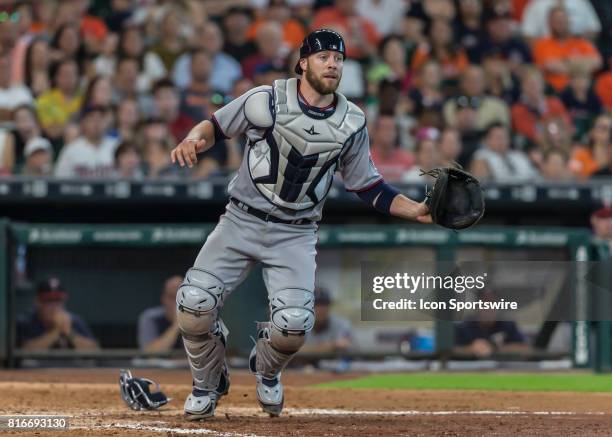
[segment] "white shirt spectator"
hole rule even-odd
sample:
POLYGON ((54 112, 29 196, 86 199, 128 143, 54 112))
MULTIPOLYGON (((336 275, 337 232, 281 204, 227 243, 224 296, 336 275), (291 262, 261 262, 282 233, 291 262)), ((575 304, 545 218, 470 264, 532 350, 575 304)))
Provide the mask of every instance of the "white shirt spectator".
POLYGON ((586 33, 599 33, 601 30, 601 24, 597 15, 591 3, 587 0, 531 0, 525 9, 522 17, 521 30, 522 35, 526 37, 533 38, 543 37, 549 35, 549 12, 551 8, 560 4, 567 10, 569 20, 570 32, 575 35, 582 35, 586 33))
POLYGON ((513 150, 508 150, 504 156, 490 149, 483 147, 475 152, 473 159, 484 161, 487 165, 491 176, 491 180, 495 182, 502 182, 506 183, 513 182, 520 182, 538 179, 539 175, 525 154, 519 151, 513 150))
POLYGON ((357 10, 360 15, 373 23, 378 31, 383 37, 395 32, 401 32, 401 27, 403 23, 404 16, 406 9, 406 2, 402 0, 357 0, 357 10))
POLYGON ((118 144, 115 139, 108 137, 104 137, 99 145, 94 145, 84 137, 79 137, 72 142, 66 145, 61 151, 58 158, 55 170, 55 176, 59 178, 97 178, 112 177, 114 173, 114 156, 115 150, 118 144))
POLYGON ((7 88, 0 88, 0 110, 12 111, 17 107, 21 105, 33 103, 33 98, 28 88, 24 86, 20 85, 14 85, 7 88))
MULTIPOLYGON (((234 82, 242 76, 242 72, 240 64, 233 58, 225 53, 221 52, 215 54, 213 59, 210 80, 210 85, 214 91, 218 91, 226 94, 230 93, 234 82)), ((188 87, 191 81, 191 54, 187 53, 180 56, 175 63, 172 72, 172 79, 175 85, 182 89, 188 87)))

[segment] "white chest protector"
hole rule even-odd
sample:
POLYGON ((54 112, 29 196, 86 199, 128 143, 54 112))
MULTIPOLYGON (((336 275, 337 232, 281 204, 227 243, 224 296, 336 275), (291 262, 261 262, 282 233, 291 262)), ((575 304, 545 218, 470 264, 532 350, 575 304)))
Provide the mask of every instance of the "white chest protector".
POLYGON ((244 107, 246 118, 257 127, 267 129, 264 137, 255 141, 250 141, 248 153, 248 166, 251 178, 261 194, 274 205, 295 210, 302 210, 311 208, 324 199, 330 189, 334 173, 343 148, 354 134, 365 126, 365 117, 362 111, 342 95, 338 93, 335 112, 327 118, 314 118, 305 114, 298 101, 297 79, 276 80, 273 87, 274 95, 272 103, 267 92, 255 93, 248 98, 244 107))

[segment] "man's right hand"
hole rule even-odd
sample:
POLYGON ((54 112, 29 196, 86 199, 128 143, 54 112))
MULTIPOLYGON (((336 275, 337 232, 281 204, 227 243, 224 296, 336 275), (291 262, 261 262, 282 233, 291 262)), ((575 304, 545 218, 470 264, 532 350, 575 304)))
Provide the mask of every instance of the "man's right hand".
POLYGON ((197 154, 203 151, 207 141, 203 139, 195 139, 185 138, 181 143, 172 150, 170 154, 172 163, 178 162, 182 168, 186 165, 190 168, 197 163, 197 154))

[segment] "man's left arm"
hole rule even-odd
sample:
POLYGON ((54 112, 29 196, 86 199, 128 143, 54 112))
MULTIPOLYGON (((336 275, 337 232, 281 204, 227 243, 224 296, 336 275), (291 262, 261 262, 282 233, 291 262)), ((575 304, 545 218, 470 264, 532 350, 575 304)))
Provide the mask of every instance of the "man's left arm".
POLYGON ((428 208, 424 202, 416 202, 399 193, 397 189, 386 183, 376 168, 371 158, 369 147, 369 139, 367 130, 365 127, 355 135, 346 146, 340 159, 340 170, 346 189, 351 192, 355 192, 360 198, 380 212, 401 218, 426 223, 432 223, 428 208))

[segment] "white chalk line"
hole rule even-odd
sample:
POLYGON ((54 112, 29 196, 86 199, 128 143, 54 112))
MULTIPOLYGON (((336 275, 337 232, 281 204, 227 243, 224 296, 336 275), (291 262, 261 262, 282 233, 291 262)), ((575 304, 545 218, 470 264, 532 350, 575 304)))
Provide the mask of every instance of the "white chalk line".
MULTIPOLYGON (((478 410, 474 411, 449 410, 429 411, 410 410, 392 411, 366 410, 319 409, 297 408, 286 408, 282 414, 286 416, 343 416, 347 417, 352 416, 449 416, 453 415, 488 416, 572 416, 579 415, 602 416, 608 414, 604 412, 541 411, 478 410)), ((207 435, 217 437, 262 437, 251 433, 247 434, 218 431, 206 428, 184 428, 173 426, 168 426, 164 421, 140 422, 114 422, 112 424, 70 425, 70 429, 80 429, 94 431, 101 431, 113 429, 122 429, 146 431, 158 433, 168 433, 200 435, 207 435)), ((231 407, 227 408, 219 408, 217 415, 227 414, 244 415, 267 417, 260 409, 247 407, 231 407)), ((78 416, 71 416, 78 420, 78 416)), ((200 423, 205 426, 205 421, 200 423)))

